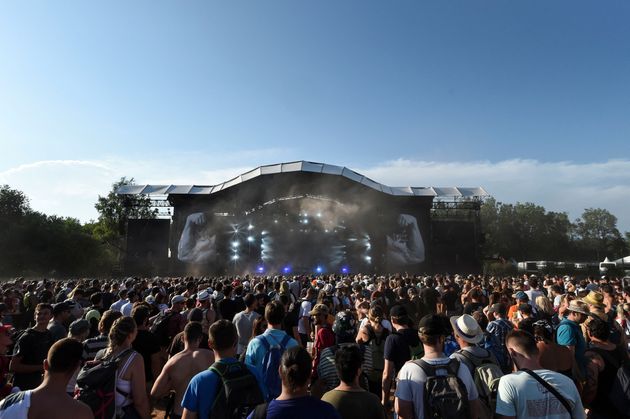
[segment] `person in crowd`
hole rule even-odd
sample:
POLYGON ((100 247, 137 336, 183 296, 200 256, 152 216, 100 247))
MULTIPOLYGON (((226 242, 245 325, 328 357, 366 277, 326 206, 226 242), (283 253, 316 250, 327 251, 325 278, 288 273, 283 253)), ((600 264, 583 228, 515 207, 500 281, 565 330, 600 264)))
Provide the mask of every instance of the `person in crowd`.
POLYGON ((285 315, 284 308, 280 302, 276 301, 271 301, 265 308, 265 319, 268 325, 267 328, 263 334, 250 341, 247 347, 245 358, 245 362, 255 368, 263 378, 268 387, 269 397, 274 397, 278 395, 281 390, 275 386, 269 388, 271 383, 275 383, 274 377, 277 377, 277 371, 268 369, 269 365, 264 363, 266 354, 274 348, 279 348, 281 352, 298 345, 297 341, 286 334, 282 327, 282 323, 285 315))
POLYGON ((543 320, 533 322, 531 330, 525 330, 534 335, 539 352, 541 366, 546 369, 561 373, 572 379, 573 377, 574 357, 568 347, 559 345, 553 341, 553 329, 551 325, 543 320))
POLYGON ((488 323, 486 330, 488 337, 487 347, 493 354, 499 363, 504 373, 509 373, 511 368, 507 351, 505 347, 505 338, 510 331, 514 329, 513 324, 506 319, 507 311, 506 305, 502 303, 496 303, 490 308, 489 312, 494 316, 495 320, 488 323))
POLYGON ((258 301, 253 294, 249 293, 243 299, 246 306, 245 310, 238 313, 234 316, 233 322, 237 329, 239 340, 237 348, 237 355, 240 355, 245 352, 250 339, 252 335, 253 325, 254 321, 261 316, 256 312, 258 301))
POLYGON ((367 320, 364 325, 360 326, 356 339, 356 343, 364 346, 366 352, 369 352, 367 356, 371 362, 365 367, 368 379, 370 392, 380 397, 382 396, 382 383, 385 365, 384 356, 384 351, 386 340, 390 333, 388 329, 383 326, 383 311, 381 307, 377 305, 370 309, 367 320))
POLYGON ((113 303, 112 304, 110 308, 111 310, 121 312, 122 307, 126 304, 128 303, 127 296, 128 291, 125 289, 121 289, 118 294, 118 300, 113 303))
POLYGON ((591 346, 584 352, 587 362, 587 379, 582 398, 589 408, 589 418, 613 418, 624 417, 628 412, 618 410, 615 404, 609 398, 612 386, 615 381, 618 369, 628 360, 628 351, 609 341, 610 327, 607 322, 595 316, 587 325, 587 331, 591 346))
POLYGON ((209 368, 214 363, 214 356, 212 352, 206 349, 200 349, 199 345, 204 337, 201 322, 189 322, 184 329, 184 349, 170 358, 155 381, 151 390, 151 396, 156 399, 165 396, 168 392, 173 391, 175 395, 172 411, 168 412, 168 419, 181 419, 183 413, 182 402, 186 389, 192 378, 197 374, 209 368))
POLYGON ((286 313, 283 324, 284 329, 287 334, 292 337, 301 345, 301 339, 300 335, 298 331, 298 326, 299 318, 298 318, 300 306, 297 301, 298 300, 292 302, 288 295, 283 294, 279 296, 279 300, 285 308, 285 313, 286 313))
MULTIPOLYGON (((282 384, 282 390, 279 396, 271 401, 264 407, 265 413, 264 417, 271 419, 298 418, 303 419, 341 419, 339 414, 331 404, 308 395, 309 382, 311 376, 312 360, 305 348, 297 345, 285 351, 281 358, 279 372, 282 384)), ((251 413, 248 419, 256 418, 258 409, 251 413)))
POLYGON ((531 304, 528 295, 524 291, 520 290, 511 296, 515 299, 515 304, 509 307, 507 318, 510 319, 513 323, 517 323, 519 319, 518 316, 518 310, 521 304, 531 304))
POLYGON ((230 285, 223 288, 224 298, 218 302, 218 310, 221 318, 226 320, 233 321, 234 316, 240 311, 244 308, 239 301, 235 300, 232 295, 233 289, 230 285))
POLYGON ((108 346, 109 340, 108 335, 115 320, 123 316, 119 311, 107 310, 103 314, 99 322, 98 327, 99 335, 93 338, 89 338, 83 342, 84 348, 84 358, 86 361, 90 361, 94 359, 99 351, 103 350, 108 346))
POLYGON ((212 300, 210 292, 207 290, 203 290, 197 294, 197 301, 196 308, 202 309, 203 316, 202 325, 203 329, 203 333, 207 336, 210 325, 214 323, 216 319, 216 313, 212 306, 212 300))
POLYGON ((513 330, 506 337, 506 345, 514 364, 515 372, 501 377, 497 395, 496 414, 501 418, 521 418, 542 417, 562 419, 580 419, 585 418, 585 412, 577 388, 571 379, 562 374, 542 368, 539 362, 539 353, 533 335, 520 330, 513 330))
POLYGON ((52 335, 47 328, 48 324, 52 317, 52 306, 48 304, 37 304, 34 314, 36 323, 34 327, 26 330, 19 338, 16 343, 9 368, 14 374, 14 385, 22 390, 28 390, 33 389, 40 385, 42 378, 42 373, 44 372, 43 361, 46 357, 50 348, 54 342, 52 335))
POLYGON ((315 291, 312 287, 308 287, 306 290, 305 298, 301 301, 300 306, 299 316, 298 331, 300 335, 302 342, 301 341, 303 348, 307 345, 311 331, 310 312, 313 307, 313 301, 315 298, 315 291))
POLYGON ((579 380, 585 378, 586 368, 586 359, 584 355, 586 348, 586 342, 581 330, 580 325, 585 322, 589 315, 588 306, 583 301, 574 300, 569 303, 566 312, 567 316, 559 324, 556 334, 556 340, 559 345, 566 346, 572 353, 579 371, 579 380))
POLYGON ((459 389, 467 394, 467 400, 463 399, 458 402, 459 412, 464 417, 477 418, 479 414, 478 395, 476 387, 467 367, 456 360, 448 358, 444 353, 444 346, 445 336, 449 334, 448 319, 439 315, 431 314, 422 318, 419 324, 419 336, 424 348, 424 356, 419 360, 406 362, 398 374, 398 383, 395 394, 395 411, 398 417, 402 419, 412 418, 421 419, 425 418, 425 411, 430 408, 424 404, 430 399, 425 397, 425 387, 428 377, 433 377, 440 371, 449 373, 453 371, 459 379, 460 384, 466 387, 459 389))
POLYGON ((419 296, 423 303, 429 314, 436 314, 438 310, 438 307, 441 303, 441 298, 440 294, 434 287, 435 285, 432 279, 429 277, 424 280, 424 287, 419 291, 419 296))
POLYGON ((8 378, 10 359, 7 355, 9 348, 13 343, 13 340, 11 334, 14 329, 11 325, 5 325, 0 322, 0 400, 4 399, 13 389, 13 384, 8 382, 8 378))
POLYGON ((85 315, 85 319, 90 323, 90 337, 94 337, 98 335, 98 324, 104 311, 102 307, 102 293, 96 292, 91 295, 90 298, 91 306, 87 310, 85 315))
POLYGON ((386 337, 384 347, 384 366, 382 378, 382 392, 381 401, 385 408, 390 408, 390 394, 392 386, 396 376, 404 364, 412 358, 421 356, 421 351, 422 347, 419 339, 417 330, 412 327, 412 322, 409 316, 408 312, 404 306, 394 305, 390 311, 391 322, 395 331, 386 337), (412 348, 417 348, 414 354, 412 354, 412 348))
POLYGON ((98 353, 95 360, 114 359, 125 353, 120 362, 116 377, 116 384, 115 401, 117 408, 122 410, 130 417, 138 417, 142 419, 147 419, 151 417, 146 385, 144 360, 142 356, 131 347, 138 333, 137 326, 132 317, 123 316, 114 321, 109 333, 109 340, 107 348, 98 353))
POLYGON ((161 368, 160 347, 159 339, 149 330, 149 324, 150 308, 143 304, 137 304, 132 310, 131 315, 137 326, 137 334, 132 344, 133 349, 141 355, 144 363, 145 377, 146 381, 150 384, 159 373, 161 368))
POLYGON ((140 301, 140 295, 133 289, 128 291, 127 296, 127 301, 121 308, 121 312, 123 315, 128 317, 132 315, 131 313, 135 303, 139 301, 140 301))
MULTIPOLYGON (((183 411, 182 419, 212 418, 211 414, 212 408, 219 395, 219 389, 222 384, 222 380, 218 373, 212 369, 206 369, 193 376, 186 389, 181 404, 183 411)), ((253 375, 261 393, 266 397, 266 389, 262 377, 257 368, 249 365, 240 363, 236 358, 236 349, 238 341, 238 336, 235 326, 227 320, 220 320, 211 325, 209 332, 209 345, 212 349, 215 361, 213 365, 221 364, 228 369, 238 369, 253 375)))
POLYGON ((316 304, 310 314, 317 331, 313 347, 313 355, 312 378, 317 379, 317 368, 319 364, 321 354, 323 350, 334 345, 336 341, 335 335, 328 321, 329 313, 329 308, 324 304, 316 304))
MULTIPOLYGON (((196 322, 202 324, 202 338, 199 346, 201 350, 202 349, 210 350, 208 343, 208 335, 205 331, 203 320, 203 310, 199 308, 193 308, 188 314, 188 323, 192 322, 196 322)), ((184 350, 185 343, 184 338, 184 332, 182 331, 173 338, 170 345, 167 350, 169 358, 184 350)))
POLYGON ((342 419, 385 419, 385 412, 378 397, 362 388, 360 384, 360 380, 362 372, 361 367, 363 361, 363 357, 360 348, 356 345, 341 346, 336 352, 335 357, 335 364, 340 382, 338 386, 323 395, 322 400, 332 405, 339 413, 342 419))
POLYGON ((68 330, 66 326, 71 316, 71 308, 69 304, 65 302, 54 304, 53 309, 53 317, 49 323, 47 327, 52 337, 54 342, 63 338, 67 336, 68 330))
MULTIPOLYGON (((83 350, 83 345, 78 341, 67 337, 58 341, 51 346, 43 363, 44 377, 42 383, 32 390, 21 391, 7 396, 0 404, 0 419, 64 419, 68 418, 79 419, 93 419, 93 414, 89 407, 83 403, 74 399, 67 394, 66 389, 68 383, 81 365, 83 350)), ((36 311, 42 307, 36 307, 36 311)))
MULTIPOLYGON (((318 367, 318 385, 313 384, 311 387, 311 394, 315 394, 324 393, 331 390, 339 385, 340 380, 335 363, 335 354, 339 348, 355 344, 355 338, 357 331, 357 326, 356 321, 351 310, 344 310, 337 313, 333 327, 336 339, 336 344, 323 350, 320 357, 320 361, 318 367), (317 392, 314 391, 314 387, 317 387, 317 392)), ((364 374, 360 383, 367 389, 369 388, 364 374)))

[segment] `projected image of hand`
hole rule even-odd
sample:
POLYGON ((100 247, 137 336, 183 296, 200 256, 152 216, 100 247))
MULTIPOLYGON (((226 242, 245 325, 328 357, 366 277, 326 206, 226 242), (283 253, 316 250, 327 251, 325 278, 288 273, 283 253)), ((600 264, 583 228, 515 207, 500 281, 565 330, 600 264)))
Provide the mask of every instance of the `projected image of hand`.
POLYGON ((192 213, 188 216, 178 244, 178 260, 190 263, 202 263, 208 261, 217 254, 216 235, 210 232, 208 223, 205 213, 192 213))
POLYGON ((424 262, 425 258, 425 246, 419 229, 417 220, 414 216, 407 214, 399 214, 397 221, 399 230, 393 234, 387 235, 387 257, 389 262, 398 265, 410 265, 424 262))

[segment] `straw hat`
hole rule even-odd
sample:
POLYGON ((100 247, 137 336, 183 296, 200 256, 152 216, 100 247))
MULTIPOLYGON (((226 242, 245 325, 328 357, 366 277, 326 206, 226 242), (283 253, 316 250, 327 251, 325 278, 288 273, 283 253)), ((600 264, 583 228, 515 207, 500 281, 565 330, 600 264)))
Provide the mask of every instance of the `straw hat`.
POLYGON ((603 298, 604 300, 603 294, 602 294, 598 292, 592 291, 586 296, 581 300, 590 305, 598 307, 604 307, 604 305, 603 298))
POLYGON ((572 300, 569 304, 569 305, 567 309, 568 311, 575 312, 587 315, 591 314, 586 303, 580 300, 572 300))

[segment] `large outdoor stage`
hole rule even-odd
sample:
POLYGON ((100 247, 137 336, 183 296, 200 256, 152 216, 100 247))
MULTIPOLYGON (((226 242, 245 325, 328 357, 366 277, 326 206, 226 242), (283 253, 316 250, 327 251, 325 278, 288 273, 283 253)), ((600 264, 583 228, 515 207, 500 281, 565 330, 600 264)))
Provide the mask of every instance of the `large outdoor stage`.
POLYGON ((378 273, 399 272, 421 273, 441 269, 476 269, 479 265, 478 250, 480 239, 479 213, 480 203, 488 194, 481 188, 391 187, 376 182, 345 167, 302 161, 259 167, 218 185, 207 186, 189 185, 138 185, 121 187, 116 193, 127 195, 148 195, 156 207, 172 206, 172 215, 159 220, 129 220, 125 269, 130 273, 190 274, 202 275, 235 274, 355 273, 360 272, 378 273))

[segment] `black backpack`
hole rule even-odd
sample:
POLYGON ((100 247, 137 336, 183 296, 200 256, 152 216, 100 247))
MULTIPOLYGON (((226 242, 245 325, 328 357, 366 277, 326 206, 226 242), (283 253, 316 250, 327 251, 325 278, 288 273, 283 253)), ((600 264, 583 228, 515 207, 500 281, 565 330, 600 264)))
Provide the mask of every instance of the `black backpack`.
MULTIPOLYGON (((74 398, 81 401, 90 407, 94 415, 94 419, 109 419, 116 418, 116 409, 115 400, 117 373, 121 360, 133 350, 129 349, 124 351, 115 358, 111 359, 107 359, 95 365, 92 363, 85 365, 80 371, 77 377, 77 385, 78 391, 74 398)), ((124 395, 119 389, 118 392, 124 395)))
POLYGON ((432 365, 421 359, 419 360, 410 361, 418 366, 423 370, 427 377, 424 389, 424 415, 425 419, 455 419, 466 418, 470 416, 470 409, 467 389, 462 381, 458 376, 458 372, 460 364, 458 360, 454 359, 450 359, 449 363, 445 365, 432 365), (436 375, 438 370, 445 370, 447 375, 436 375))
POLYGON ((165 347, 169 345, 170 341, 173 336, 169 336, 168 329, 171 318, 177 313, 171 311, 159 313, 150 328, 150 332, 156 336, 161 346, 165 347))
POLYGON ((244 364, 240 362, 231 363, 215 362, 209 369, 221 378, 222 385, 220 385, 210 412, 210 418, 231 419, 245 419, 253 411, 256 406, 265 402, 257 380, 244 364))

